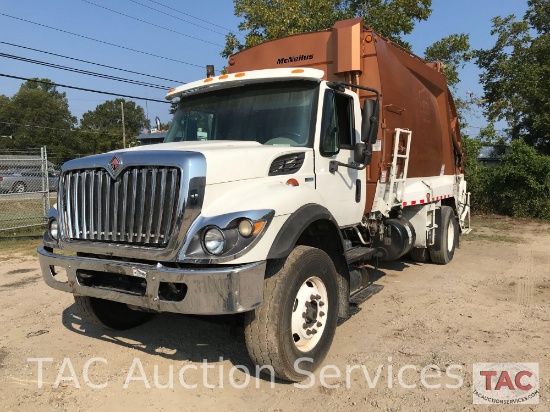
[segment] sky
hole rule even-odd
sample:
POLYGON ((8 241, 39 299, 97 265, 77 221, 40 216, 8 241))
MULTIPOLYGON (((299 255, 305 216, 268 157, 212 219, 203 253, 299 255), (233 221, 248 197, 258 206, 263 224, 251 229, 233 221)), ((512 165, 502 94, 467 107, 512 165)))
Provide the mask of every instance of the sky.
MULTIPOLYGON (((225 42, 225 35, 229 30, 236 32, 240 19, 233 14, 233 1, 227 0, 116 0, 0 0, 0 43, 0 53, 151 83, 165 88, 161 89, 125 83, 70 72, 0 56, 0 73, 27 78, 48 78, 56 83, 152 99, 163 100, 168 88, 205 77, 205 66, 212 63, 218 71, 227 63, 220 55, 225 42), (169 79, 163 80, 96 66, 3 43, 8 43, 169 79)), ((490 34, 492 17, 513 14, 520 18, 525 13, 527 0, 432 0, 432 16, 426 21, 417 23, 413 32, 404 38, 413 45, 413 52, 422 57, 426 47, 445 36, 455 33, 468 33, 472 48, 489 48, 495 43, 490 34)), ((106 101, 117 97, 63 88, 58 88, 67 94, 71 111, 79 120, 85 112, 106 101)), ((479 97, 484 93, 479 81, 479 71, 473 63, 468 63, 460 72, 461 81, 456 92, 457 97, 467 98, 469 90, 479 97)), ((134 100, 143 107, 152 123, 157 115, 164 123, 170 120, 169 104, 134 100)), ((23 81, 0 76, 0 93, 12 97, 17 91, 23 81)), ((475 136, 486 123, 478 110, 468 116, 469 134, 475 136)))

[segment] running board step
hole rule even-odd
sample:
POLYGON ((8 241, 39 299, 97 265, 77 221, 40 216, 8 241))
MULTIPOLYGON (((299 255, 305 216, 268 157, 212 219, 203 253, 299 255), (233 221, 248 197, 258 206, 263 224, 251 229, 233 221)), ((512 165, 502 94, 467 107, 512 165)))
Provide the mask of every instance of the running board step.
POLYGON ((370 284, 370 285, 362 289, 351 296, 350 300, 350 304, 358 306, 367 300, 374 295, 380 292, 384 287, 383 285, 375 284, 370 284))
POLYGON ((357 248, 350 249, 345 253, 348 264, 350 264, 362 259, 369 260, 377 251, 377 249, 365 247, 355 247, 357 248))
POLYGON ((381 291, 384 287, 383 285, 375 284, 371 284, 353 295, 350 299, 349 312, 349 316, 345 318, 338 318, 338 325, 339 326, 361 311, 362 309, 359 305, 363 303, 370 298, 381 291))

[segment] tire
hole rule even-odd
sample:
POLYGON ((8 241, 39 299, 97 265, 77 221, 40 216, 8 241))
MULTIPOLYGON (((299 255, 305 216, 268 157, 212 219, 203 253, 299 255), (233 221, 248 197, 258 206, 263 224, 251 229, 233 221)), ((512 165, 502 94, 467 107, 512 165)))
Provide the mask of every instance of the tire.
POLYGON ((412 260, 422 263, 426 263, 430 261, 430 254, 428 249, 426 248, 412 248, 410 252, 410 256, 412 260))
POLYGON ((151 313, 138 311, 130 309, 126 304, 85 296, 80 296, 74 295, 75 302, 83 318, 97 325, 116 330, 126 330, 140 325, 148 321, 154 315, 151 313))
POLYGON ((459 225, 453 210, 450 206, 442 206, 436 213, 436 221, 439 227, 436 229, 437 249, 429 249, 431 259, 434 263, 444 265, 449 263, 453 258, 455 249, 458 244, 459 234, 459 225))
POLYGON ((12 190, 12 192, 17 193, 24 193, 26 190, 26 185, 22 182, 17 182, 13 185, 12 190))
POLYGON ((276 377, 290 381, 302 381, 322 363, 328 352, 335 334, 338 317, 338 292, 337 273, 332 261, 324 251, 309 246, 297 246, 286 259, 277 260, 270 265, 264 287, 264 302, 262 306, 245 314, 245 338, 248 352, 253 362, 260 366, 272 367, 276 377), (311 358, 297 363, 298 368, 293 367, 299 358, 311 358))

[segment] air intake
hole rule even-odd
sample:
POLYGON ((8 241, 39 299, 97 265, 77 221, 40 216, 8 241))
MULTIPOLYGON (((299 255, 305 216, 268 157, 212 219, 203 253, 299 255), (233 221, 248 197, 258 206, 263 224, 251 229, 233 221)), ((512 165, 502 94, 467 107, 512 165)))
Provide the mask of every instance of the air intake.
POLYGON ((269 172, 269 176, 285 175, 289 174, 293 174, 297 172, 302 166, 304 162, 305 156, 305 152, 299 152, 281 156, 274 160, 270 167, 269 172))

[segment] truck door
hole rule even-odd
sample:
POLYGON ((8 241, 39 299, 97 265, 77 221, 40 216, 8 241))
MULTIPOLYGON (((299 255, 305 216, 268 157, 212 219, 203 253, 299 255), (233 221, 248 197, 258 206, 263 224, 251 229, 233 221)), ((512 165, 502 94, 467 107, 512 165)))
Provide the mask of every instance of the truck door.
POLYGON ((355 224, 360 221, 364 207, 364 196, 365 190, 358 181, 359 173, 366 173, 340 166, 336 172, 330 173, 329 169, 330 161, 336 160, 349 165, 353 160, 353 146, 356 140, 355 111, 360 109, 355 108, 354 98, 350 95, 330 89, 326 89, 323 98, 322 114, 320 136, 315 158, 316 188, 324 199, 328 208, 340 226, 355 224))

